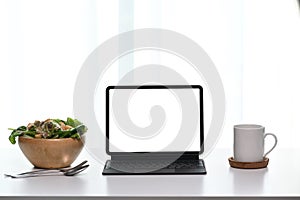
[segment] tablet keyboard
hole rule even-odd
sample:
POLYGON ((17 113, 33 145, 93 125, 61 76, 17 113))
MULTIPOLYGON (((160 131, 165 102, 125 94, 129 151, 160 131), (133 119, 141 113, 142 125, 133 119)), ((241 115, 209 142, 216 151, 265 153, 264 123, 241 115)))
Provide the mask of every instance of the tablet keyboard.
POLYGON ((161 169, 165 168, 170 169, 190 169, 203 168, 204 166, 203 160, 178 160, 174 162, 170 163, 169 161, 163 160, 140 160, 142 161, 136 160, 112 160, 106 164, 106 169, 112 168, 115 169, 161 169))

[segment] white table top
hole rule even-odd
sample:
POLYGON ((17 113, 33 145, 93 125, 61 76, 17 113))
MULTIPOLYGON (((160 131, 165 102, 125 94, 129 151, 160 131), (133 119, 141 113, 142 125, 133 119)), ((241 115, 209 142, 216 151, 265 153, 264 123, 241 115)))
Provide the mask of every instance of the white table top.
POLYGON ((97 162, 84 150, 75 162, 74 165, 86 159, 91 166, 85 171, 77 176, 71 177, 61 176, 17 179, 5 178, 3 173, 13 173, 26 171, 31 169, 31 166, 17 146, 13 149, 1 149, 0 153, 2 162, 0 167, 2 174, 0 177, 0 196, 71 196, 94 197, 174 197, 231 197, 235 196, 244 197, 273 197, 277 196, 286 197, 300 197, 300 150, 292 149, 275 149, 271 154, 268 168, 255 170, 246 170, 234 169, 229 166, 227 158, 232 155, 232 151, 225 149, 215 149, 205 160, 208 175, 167 175, 145 176, 101 176, 103 166, 97 162))

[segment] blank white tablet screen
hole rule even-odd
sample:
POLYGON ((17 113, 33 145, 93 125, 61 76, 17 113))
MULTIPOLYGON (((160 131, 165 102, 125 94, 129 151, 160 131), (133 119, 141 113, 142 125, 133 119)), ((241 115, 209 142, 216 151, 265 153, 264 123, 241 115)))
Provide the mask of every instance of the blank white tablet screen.
MULTIPOLYGON (((182 109, 178 98, 174 92, 176 89, 176 93, 185 90, 191 90, 198 109, 200 109, 200 95, 199 88, 191 88, 161 89, 121 89, 109 89, 109 152, 164 152, 201 151, 200 142, 200 113, 196 123, 196 127, 192 133, 187 133, 191 139, 190 143, 184 148, 174 145, 170 145, 176 138, 181 127, 182 119, 182 109), (164 124, 156 131, 150 134, 145 135, 142 131, 133 133, 121 127, 118 121, 122 117, 119 110, 112 107, 119 107, 120 105, 124 105, 131 124, 143 130, 144 127, 151 126, 152 121, 156 119, 151 119, 151 109, 156 106, 160 106, 164 110, 165 116, 164 124), (117 91, 119 93, 130 94, 130 98, 124 98, 112 99, 117 97, 113 94, 117 91)), ((199 110, 198 112, 203 112, 199 110)))

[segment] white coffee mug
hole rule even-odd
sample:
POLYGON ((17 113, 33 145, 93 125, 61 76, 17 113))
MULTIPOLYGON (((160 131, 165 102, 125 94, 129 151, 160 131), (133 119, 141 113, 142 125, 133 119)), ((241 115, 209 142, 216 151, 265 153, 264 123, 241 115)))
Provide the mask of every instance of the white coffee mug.
POLYGON ((274 134, 270 133, 265 133, 265 127, 261 126, 262 125, 248 124, 241 124, 239 125, 235 125, 234 128, 234 160, 241 162, 259 162, 263 160, 266 155, 270 153, 275 147, 277 144, 277 138, 274 134), (264 142, 265 138, 270 135, 274 137, 275 141, 275 142, 273 146, 270 150, 265 153, 264 152, 264 142))

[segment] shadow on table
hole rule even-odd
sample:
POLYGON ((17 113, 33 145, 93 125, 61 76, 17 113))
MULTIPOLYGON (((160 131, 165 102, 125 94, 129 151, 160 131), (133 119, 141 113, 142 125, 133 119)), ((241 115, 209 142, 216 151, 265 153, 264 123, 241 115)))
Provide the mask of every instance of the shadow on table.
POLYGON ((143 176, 136 175, 132 176, 106 176, 106 182, 107 192, 113 194, 133 194, 137 195, 139 194, 148 195, 163 194, 167 195, 177 193, 175 194, 186 195, 197 194, 202 193, 203 189, 203 179, 206 176, 199 175, 195 176, 187 175, 153 175, 143 176))
POLYGON ((268 170, 267 168, 261 169, 241 169, 229 168, 230 175, 233 177, 233 189, 236 195, 237 194, 245 194, 249 195, 253 194, 256 195, 264 192, 264 183, 265 175, 267 174, 268 170))

